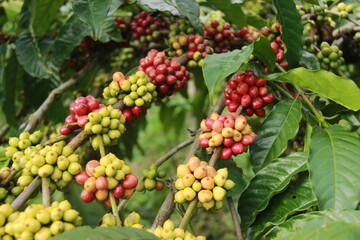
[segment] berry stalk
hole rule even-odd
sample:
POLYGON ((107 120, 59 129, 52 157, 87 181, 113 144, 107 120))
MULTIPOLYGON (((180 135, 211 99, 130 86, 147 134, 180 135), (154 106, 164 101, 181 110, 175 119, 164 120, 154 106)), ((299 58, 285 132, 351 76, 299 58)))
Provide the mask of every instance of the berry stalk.
POLYGON ((11 205, 14 210, 15 211, 21 208, 27 201, 34 192, 40 187, 41 183, 41 179, 38 175, 23 192, 11 203, 11 205))
POLYGON ((112 190, 109 194, 109 196, 111 204, 112 212, 116 219, 117 226, 121 226, 122 224, 122 223, 119 216, 119 212, 118 212, 115 198, 113 193, 112 190))
POLYGON ((229 209, 229 210, 231 214, 234 225, 237 238, 237 240, 244 240, 242 233, 241 226, 240 228, 240 223, 237 215, 237 211, 236 211, 232 197, 226 197, 227 202, 229 209))

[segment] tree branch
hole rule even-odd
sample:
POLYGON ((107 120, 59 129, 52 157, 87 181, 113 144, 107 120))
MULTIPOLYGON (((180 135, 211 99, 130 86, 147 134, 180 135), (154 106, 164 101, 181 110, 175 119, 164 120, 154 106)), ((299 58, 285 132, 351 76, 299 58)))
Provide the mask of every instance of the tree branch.
POLYGON ((227 202, 229 209, 229 210, 231 214, 234 225, 237 238, 237 240, 244 240, 241 229, 239 220, 237 214, 234 204, 233 199, 230 197, 226 197, 227 202))
POLYGON ((35 191, 38 189, 41 184, 41 179, 38 175, 23 192, 11 203, 11 205, 15 211, 21 208, 35 191))
POLYGON ((51 200, 50 202, 51 195, 50 190, 49 188, 50 180, 49 178, 48 178, 42 178, 41 183, 42 181, 42 202, 45 207, 49 207, 50 205, 51 200))
POLYGON ((90 63, 77 73, 70 79, 51 91, 48 96, 38 109, 32 114, 29 117, 20 127, 20 129, 24 129, 24 131, 30 132, 34 131, 33 130, 43 117, 45 113, 58 98, 67 90, 79 82, 80 79, 90 70, 95 66, 96 62, 90 62, 90 63))

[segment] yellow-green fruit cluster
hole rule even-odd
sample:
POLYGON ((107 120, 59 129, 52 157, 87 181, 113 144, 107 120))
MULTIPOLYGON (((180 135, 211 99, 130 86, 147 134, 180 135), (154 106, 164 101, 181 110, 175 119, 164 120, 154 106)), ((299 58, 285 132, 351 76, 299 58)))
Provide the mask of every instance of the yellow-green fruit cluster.
POLYGON ((156 178, 163 178, 167 175, 166 174, 165 170, 158 170, 157 166, 153 164, 148 169, 144 169, 143 172, 142 172, 145 178, 144 183, 144 188, 150 191, 154 189, 158 190, 162 190, 164 186, 164 182, 161 181, 156 178))
POLYGON ((217 11, 211 11, 209 14, 209 16, 206 22, 210 23, 214 20, 218 21, 221 27, 225 22, 224 18, 224 14, 220 11, 216 10, 217 11))
POLYGON ((111 213, 106 213, 102 218, 102 219, 100 227, 111 227, 116 226, 116 220, 115 216, 111 213))
POLYGON ((104 98, 108 100, 108 104, 111 105, 115 103, 119 100, 123 100, 123 103, 128 107, 137 106, 141 107, 149 105, 153 100, 153 98, 157 96, 156 87, 152 82, 148 82, 148 76, 143 71, 139 71, 132 75, 128 78, 121 81, 113 81, 108 87, 104 89, 103 94, 104 98))
POLYGON ((141 224, 140 223, 141 218, 139 214, 136 212, 131 212, 124 220, 124 226, 127 227, 132 227, 140 229, 144 229, 144 226, 141 224))
POLYGON ((164 222, 163 226, 159 226, 155 229, 154 230, 148 229, 146 230, 152 233, 158 237, 162 240, 206 240, 206 236, 195 236, 191 233, 181 228, 175 228, 174 224, 172 220, 169 219, 164 222))
POLYGON ((170 30, 169 37, 174 37, 180 35, 188 35, 193 34, 195 33, 195 29, 194 29, 189 21, 184 19, 176 19, 173 24, 170 25, 170 30))
POLYGON ((130 47, 128 48, 123 48, 116 50, 115 56, 111 58, 111 67, 114 69, 120 69, 124 72, 131 69, 131 68, 135 67, 138 61, 134 61, 134 48, 130 47))
POLYGON ((98 88, 102 87, 106 87, 109 83, 109 78, 110 78, 109 74, 105 73, 104 73, 97 75, 95 78, 93 83, 94 87, 98 88))
POLYGON ((169 38, 168 44, 171 49, 167 53, 170 57, 179 56, 183 55, 185 51, 187 51, 186 49, 188 45, 188 37, 185 35, 176 35, 176 36, 169 38))
POLYGON ((46 240, 65 231, 67 231, 82 225, 82 219, 77 211, 72 209, 71 205, 67 200, 60 202, 55 202, 49 207, 45 207, 41 204, 33 204, 29 206, 22 212, 18 211, 14 212, 12 208, 9 204, 0 205, 0 239, 9 240, 15 239, 22 240, 46 240))
POLYGON ((351 12, 355 9, 356 5, 357 4, 346 4, 342 2, 338 3, 332 10, 340 12, 339 13, 339 17, 343 18, 347 18, 351 12))
POLYGON ((175 195, 175 202, 182 203, 191 201, 197 197, 201 205, 207 210, 213 208, 218 209, 222 207, 222 202, 227 192, 236 185, 233 181, 228 179, 228 172, 227 168, 223 168, 216 171, 216 169, 210 166, 204 161, 200 161, 200 159, 194 156, 189 159, 188 164, 180 164, 177 168, 177 174, 178 178, 175 182, 175 187, 178 191, 175 195))
MULTIPOLYGON (((24 187, 17 185, 17 179, 21 176, 21 172, 18 172, 12 177, 10 181, 6 181, 8 182, 0 187, 0 204, 9 203, 13 202, 16 197, 23 191, 24 187)), ((8 167, 4 167, 0 169, 0 182, 11 174, 11 169, 8 167)))
POLYGON ((320 65, 322 69, 335 71, 337 69, 344 63, 343 52, 337 47, 339 46, 331 46, 326 42, 322 42, 320 46, 321 51, 317 53, 317 57, 320 61, 321 63, 320 65))
POLYGON ((89 122, 85 125, 84 130, 85 133, 91 135, 97 135, 95 136, 91 136, 90 140, 94 149, 99 150, 100 138, 104 146, 112 145, 116 144, 118 139, 126 130, 124 125, 125 121, 125 117, 119 109, 115 109, 111 106, 107 106, 109 107, 102 108, 97 112, 93 112, 88 115, 89 122))

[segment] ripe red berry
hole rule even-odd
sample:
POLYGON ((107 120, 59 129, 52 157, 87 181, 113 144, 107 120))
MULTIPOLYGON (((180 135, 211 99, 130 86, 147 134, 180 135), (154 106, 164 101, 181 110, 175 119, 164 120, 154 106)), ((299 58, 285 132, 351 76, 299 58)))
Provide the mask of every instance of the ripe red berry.
POLYGON ((274 100, 274 99, 273 95, 269 94, 265 95, 267 96, 262 97, 262 99, 265 104, 269 104, 273 102, 274 100))
POLYGON ((241 142, 243 145, 251 145, 253 141, 253 138, 249 135, 243 135, 241 142))
POLYGON ((107 189, 108 183, 107 179, 103 176, 101 176, 97 178, 95 182, 95 185, 98 190, 103 190, 107 189))
POLYGON ((228 110, 231 112, 235 112, 238 108, 240 105, 238 102, 231 101, 231 102, 228 106, 228 110))
POLYGON ((77 114, 75 115, 81 116, 87 113, 88 109, 87 105, 83 103, 79 103, 81 104, 75 104, 74 111, 77 114))
POLYGON ((265 109, 264 108, 260 108, 255 110, 255 114, 259 117, 261 117, 265 115, 265 109))
POLYGON ((254 109, 250 108, 252 107, 248 107, 244 109, 244 113, 248 116, 252 116, 254 113, 254 109))
POLYGON ((259 92, 258 87, 254 86, 251 86, 249 89, 249 94, 251 98, 256 98, 259 94, 259 92))
POLYGON ((226 160, 230 159, 232 155, 232 151, 231 148, 224 148, 221 150, 220 157, 221 159, 226 160))
POLYGON ((233 147, 231 146, 235 143, 234 142, 233 138, 224 138, 223 143, 224 146, 227 147, 233 147))
POLYGON ((205 138, 201 139, 200 138, 199 145, 203 148, 205 148, 209 147, 209 143, 208 145, 209 141, 209 139, 205 138))
POLYGON ((237 89, 238 83, 234 80, 230 79, 228 82, 228 86, 229 86, 233 89, 237 89))
POLYGON ((246 94, 247 95, 243 95, 241 99, 241 105, 244 107, 250 106, 251 102, 251 98, 250 95, 246 94))
POLYGON ((76 182, 82 185, 84 185, 84 184, 89 177, 86 172, 82 172, 77 175, 75 177, 76 182))
POLYGON ((95 99, 93 100, 89 100, 87 104, 88 106, 88 110, 91 111, 95 110, 96 109, 99 107, 99 102, 95 99))
POLYGON ((236 90, 240 95, 244 95, 248 93, 249 87, 247 83, 241 82, 243 83, 241 83, 237 86, 236 90))
POLYGON ((235 145, 232 145, 231 149, 234 155, 235 154, 240 154, 244 152, 245 150, 244 144, 240 142, 237 143, 233 144, 235 145))
POLYGON ((263 105, 263 99, 259 97, 258 97, 254 99, 253 98, 251 106, 254 110, 262 107, 263 105))
POLYGON ((138 183, 138 178, 133 174, 129 174, 125 176, 125 181, 124 179, 123 185, 125 189, 131 189, 136 187, 138 183))
POLYGON ((79 127, 83 127, 89 122, 88 117, 88 115, 84 115, 79 117, 78 118, 77 122, 79 127))
POLYGON ((115 198, 119 199, 123 197, 125 193, 125 189, 122 184, 117 185, 113 190, 113 193, 115 198))
POLYGON ((60 134, 65 135, 69 135, 71 132, 71 130, 69 126, 65 125, 63 125, 60 129, 60 134))
POLYGON ((80 196, 81 200, 87 203, 89 203, 95 199, 95 193, 89 192, 84 189, 81 192, 80 196))

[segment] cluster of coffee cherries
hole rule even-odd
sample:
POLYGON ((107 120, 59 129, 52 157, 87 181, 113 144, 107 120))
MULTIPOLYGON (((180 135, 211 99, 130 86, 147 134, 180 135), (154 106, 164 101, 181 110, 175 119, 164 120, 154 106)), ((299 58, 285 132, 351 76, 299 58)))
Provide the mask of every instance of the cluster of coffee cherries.
POLYGON ((182 19, 175 19, 169 28, 170 30, 169 36, 170 38, 175 37, 179 35, 188 35, 193 34, 195 33, 195 29, 193 28, 188 20, 182 19))
POLYGON ((256 40, 260 37, 260 34, 252 29, 246 28, 248 27, 243 27, 243 28, 235 30, 235 35, 236 37, 241 39, 249 43, 251 43, 256 40))
POLYGON ((183 55, 186 48, 188 44, 188 40, 187 42, 188 36, 186 35, 177 35, 173 37, 170 37, 168 41, 168 45, 170 46, 171 50, 167 51, 167 55, 171 57, 174 57, 183 55))
POLYGON ((227 22, 221 25, 218 20, 212 20, 211 23, 205 23, 204 26, 204 33, 203 31, 204 36, 214 41, 215 43, 214 49, 215 53, 224 53, 229 51, 231 42, 235 37, 235 33, 234 29, 231 28, 231 24, 227 22))
POLYGON ((159 52, 155 49, 151 49, 148 53, 146 57, 140 60, 138 70, 143 71, 148 75, 152 83, 156 86, 156 90, 160 99, 172 95, 175 91, 179 91, 185 84, 190 77, 190 74, 185 67, 179 64, 176 60, 170 61, 166 56, 164 52, 159 52))
POLYGON ((128 34, 131 32, 130 21, 124 18, 120 17, 115 17, 114 19, 116 27, 120 30, 121 33, 123 38, 129 40, 131 38, 131 34, 128 34))
POLYGON ((106 106, 102 104, 100 104, 98 100, 92 96, 88 96, 86 97, 78 97, 73 104, 71 104, 69 108, 71 115, 67 116, 65 119, 65 125, 63 125, 60 129, 60 134, 64 135, 68 135, 74 130, 83 127, 89 122, 88 118, 88 114, 92 112, 95 112, 104 107, 106 106))
POLYGON ((338 46, 331 46, 326 42, 322 42, 320 45, 320 50, 322 50, 316 54, 317 58, 321 61, 320 65, 322 69, 334 71, 340 67, 344 62, 343 53, 339 48, 338 46))
POLYGON ((89 122, 85 125, 84 130, 85 134, 92 135, 90 139, 92 146, 95 150, 98 150, 101 143, 100 140, 104 146, 108 146, 113 145, 117 143, 118 139, 126 130, 124 125, 125 121, 125 117, 119 109, 116 109, 111 106, 106 107, 102 108, 97 112, 93 112, 88 115, 89 122))
POLYGON ((220 25, 223 25, 225 22, 224 17, 223 19, 224 15, 221 11, 217 10, 215 11, 210 11, 208 18, 206 22, 209 23, 210 23, 214 20, 218 21, 220 25))
POLYGON ((247 122, 247 120, 245 116, 232 113, 225 115, 220 115, 216 113, 212 113, 209 119, 204 119, 201 123, 200 128, 201 126, 202 133, 199 137, 201 147, 206 148, 207 152, 212 152, 214 148, 222 147, 220 158, 224 160, 230 159, 232 155, 242 154, 246 150, 246 146, 251 145, 256 138, 256 134, 252 130, 251 126, 247 122))
POLYGON ((285 49, 285 45, 281 40, 280 36, 281 32, 281 25, 278 23, 274 23, 271 28, 275 35, 278 35, 274 38, 276 39, 270 43, 270 45, 276 55, 276 61, 283 69, 287 69, 288 67, 288 62, 284 60, 285 49))
POLYGON ((7 240, 15 239, 24 240, 46 240, 63 232, 73 229, 82 225, 82 219, 77 211, 73 209, 70 203, 66 200, 61 202, 53 202, 50 207, 45 207, 41 204, 34 204, 30 205, 23 211, 13 211, 12 207, 8 204, 4 204, 0 206, 0 239, 7 240))
POLYGON ((134 59, 135 55, 134 54, 134 48, 130 47, 126 47, 124 48, 116 49, 115 51, 116 55, 111 58, 111 64, 112 69, 120 69, 125 72, 135 67, 137 63, 134 61, 131 60, 134 59))
POLYGON ((188 42, 186 55, 188 59, 187 66, 190 68, 202 67, 203 65, 204 59, 207 54, 212 54, 214 51, 213 47, 212 49, 212 44, 210 40, 206 39, 200 35, 196 34, 197 35, 189 35, 187 39, 187 43, 188 42))
POLYGON ((159 42, 161 39, 161 31, 169 28, 170 23, 168 19, 159 14, 152 16, 146 11, 142 11, 139 15, 134 16, 130 26, 133 32, 132 38, 137 40, 141 43, 146 46, 151 42, 159 42))
POLYGON ((224 102, 230 112, 235 112, 241 105, 244 109, 244 113, 249 116, 251 116, 255 113, 256 115, 260 117, 265 115, 265 110, 263 107, 273 102, 275 98, 268 91, 266 87, 267 81, 256 76, 251 70, 248 70, 243 73, 236 76, 228 81, 228 85, 224 88, 225 98, 224 102))
MULTIPOLYGON (((24 187, 17 185, 17 181, 18 179, 21 175, 20 171, 9 181, 5 184, 1 184, 0 191, 0 204, 8 203, 12 203, 17 196, 23 191, 24 187)), ((0 183, 5 179, 10 176, 12 170, 8 167, 2 167, 0 170, 0 183)))
POLYGON ((79 156, 73 152, 72 148, 66 145, 66 141, 60 141, 52 145, 48 145, 40 149, 32 148, 27 149, 23 152, 18 152, 14 154, 13 161, 19 163, 20 166, 25 162, 24 168, 21 175, 17 181, 18 185, 24 187, 28 186, 33 179, 37 176, 50 179, 50 184, 49 186, 51 191, 59 190, 66 188, 76 174, 77 175, 81 170, 81 166, 79 163, 79 156))
MULTIPOLYGON (((151 190, 155 189, 159 191, 163 189, 164 187, 164 182, 156 178, 164 178, 166 175, 166 171, 164 170, 158 170, 158 167, 154 164, 153 164, 148 168, 143 170, 142 172, 145 179, 143 183, 143 187, 147 190, 151 191, 151 190)), ((137 190, 141 190, 143 189, 139 189, 137 190)))
POLYGON ((104 99, 108 99, 108 104, 112 105, 116 103, 119 99, 122 100, 125 106, 130 108, 134 106, 143 107, 148 107, 153 100, 153 99, 157 94, 155 90, 156 88, 154 84, 148 81, 148 77, 144 71, 137 71, 136 73, 127 78, 124 77, 118 81, 113 80, 109 87, 105 88, 103 92, 104 99))
MULTIPOLYGON (((168 240, 172 239, 181 240, 189 239, 194 240, 203 240, 207 239, 203 236, 195 236, 189 232, 188 232, 181 228, 175 228, 175 226, 172 220, 169 219, 164 222, 163 226, 157 226, 154 230, 150 229, 145 229, 147 231, 156 235, 159 239, 164 240, 168 240)), ((135 212, 131 212, 125 219, 124 222, 124 226, 127 227, 131 227, 140 229, 144 229, 145 228, 140 222, 141 218, 139 214, 135 212)))
POLYGON ((105 202, 106 205, 110 206, 109 194, 112 193, 116 199, 127 198, 132 194, 138 182, 138 178, 133 174, 132 175, 130 166, 126 165, 124 161, 118 158, 114 154, 110 153, 98 160, 92 160, 87 163, 85 171, 78 174, 74 179, 80 184, 85 186, 80 195, 81 200, 87 203, 92 202, 95 198, 100 202, 105 202))
POLYGON ((222 205, 222 201, 225 196, 227 191, 234 187, 235 183, 231 180, 227 179, 228 175, 228 170, 225 168, 217 170, 213 167, 208 165, 208 163, 204 161, 200 161, 200 159, 194 156, 189 159, 188 164, 180 164, 177 168, 177 174, 178 178, 175 182, 175 188, 178 190, 175 195, 175 201, 179 203, 183 203, 187 201, 191 201, 197 197, 202 206, 207 210, 212 208, 219 209, 222 205))
POLYGON ((116 220, 115 216, 111 213, 107 213, 102 217, 100 226, 98 227, 112 227, 116 226, 116 220))

